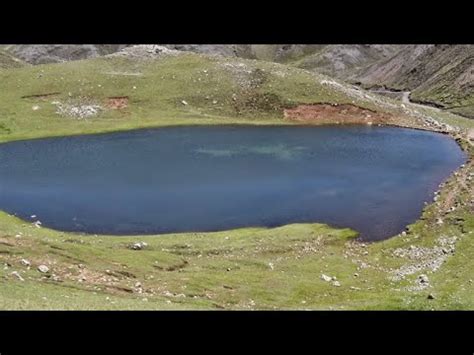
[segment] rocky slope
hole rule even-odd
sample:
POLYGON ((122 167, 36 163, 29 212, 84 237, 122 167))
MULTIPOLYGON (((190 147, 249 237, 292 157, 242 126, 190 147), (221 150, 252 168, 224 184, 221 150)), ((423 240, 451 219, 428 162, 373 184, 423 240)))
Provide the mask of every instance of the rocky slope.
POLYGON ((418 46, 405 46, 393 56, 387 59, 376 62, 350 75, 344 79, 359 83, 365 87, 381 86, 391 89, 411 92, 410 98, 414 101, 434 104, 469 117, 474 118, 474 45, 420 45, 418 46))
POLYGON ((125 47, 127 45, 62 45, 4 45, 2 49, 19 59, 31 64, 40 64, 53 63, 97 57, 115 52, 125 47))

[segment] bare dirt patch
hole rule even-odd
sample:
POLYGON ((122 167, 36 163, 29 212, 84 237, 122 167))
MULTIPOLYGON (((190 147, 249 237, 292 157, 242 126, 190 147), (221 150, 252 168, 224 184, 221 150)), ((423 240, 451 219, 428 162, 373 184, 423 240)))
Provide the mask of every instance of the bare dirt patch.
POLYGON ((111 109, 123 109, 128 107, 129 99, 129 97, 127 96, 121 96, 119 97, 110 97, 107 99, 107 103, 106 106, 111 109))
POLYGON ((335 123, 336 124, 358 124, 362 123, 369 124, 385 124, 390 123, 393 119, 391 114, 377 112, 350 104, 310 104, 308 105, 299 105, 293 108, 285 109, 284 112, 284 117, 292 121, 307 122, 311 122, 323 124, 335 123))

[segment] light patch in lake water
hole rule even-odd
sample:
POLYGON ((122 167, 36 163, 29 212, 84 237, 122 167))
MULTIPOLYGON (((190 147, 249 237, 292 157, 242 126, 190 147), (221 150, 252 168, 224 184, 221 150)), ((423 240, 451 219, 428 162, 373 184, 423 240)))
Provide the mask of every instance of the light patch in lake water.
POLYGON ((307 147, 297 146, 289 146, 282 144, 275 145, 253 146, 236 146, 228 147, 225 149, 212 149, 200 148, 196 149, 196 153, 206 154, 215 157, 229 157, 239 155, 244 155, 255 154, 272 156, 276 158, 283 159, 292 159, 296 157, 301 151, 308 149, 307 147))

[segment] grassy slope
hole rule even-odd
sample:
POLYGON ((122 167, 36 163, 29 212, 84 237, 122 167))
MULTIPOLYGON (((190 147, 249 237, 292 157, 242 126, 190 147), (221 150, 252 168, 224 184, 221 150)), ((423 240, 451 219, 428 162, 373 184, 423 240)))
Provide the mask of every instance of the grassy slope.
MULTIPOLYGON (((365 246, 351 240, 356 234, 349 230, 338 230, 316 224, 290 225, 275 229, 244 229, 214 233, 189 233, 176 235, 124 237, 86 236, 38 228, 0 212, 0 259, 5 265, 0 271, 0 309, 109 309, 230 308, 407 309, 434 308, 474 309, 474 301, 470 270, 474 270, 474 245, 471 238, 474 222, 469 206, 460 207, 447 218, 461 214, 464 220, 439 226, 434 223, 438 210, 450 196, 444 196, 426 210, 425 220, 417 223, 408 235, 365 246), (400 247, 419 246, 434 247, 440 235, 459 236, 457 250, 435 274, 421 270, 401 281, 391 281, 392 270, 417 261, 393 256, 392 251, 400 247), (433 288, 414 292, 406 290, 420 273, 428 273, 433 288), (149 245, 144 250, 136 251, 127 248, 128 243, 145 240, 149 245), (342 286, 337 287, 320 279, 322 273, 337 277, 342 286), (47 264, 52 271, 45 277, 35 269, 40 264, 47 264), (21 264, 22 257, 33 263, 30 269, 21 264), (11 274, 17 270, 26 281, 21 281, 11 274), (428 291, 437 297, 433 300, 426 300, 428 291)), ((139 61, 120 58, 107 58, 17 69, 0 72, 0 141, 55 135, 74 134, 175 124, 282 123, 281 106, 302 102, 350 102, 355 99, 319 83, 316 75, 271 63, 244 61, 246 68, 235 66, 236 61, 187 54, 153 61, 139 61), (107 97, 129 95, 131 105, 123 111, 107 110, 94 119, 80 120, 56 116, 51 100, 95 101, 102 104, 107 97), (45 94, 60 91, 55 97, 20 99, 26 95, 45 94), (109 74, 118 73, 142 73, 142 76, 109 74), (233 64, 233 69, 227 69, 222 63, 233 64), (33 112, 32 105, 41 107, 33 112)), ((453 124, 460 123, 467 128, 473 127, 469 121, 443 114, 439 119, 453 124)), ((463 201, 468 200, 473 188, 468 187, 458 193, 463 201)), ((372 108, 378 108, 371 100, 359 100, 357 104, 372 108)), ((450 191, 460 184, 453 180, 450 191)))
MULTIPOLYGON (((137 61, 120 58, 109 58, 30 67, 4 73, 0 85, 1 92, 0 113, 5 135, 0 138, 6 140, 17 138, 92 132, 171 124, 188 124, 234 122, 238 121, 263 123, 282 119, 282 114, 272 109, 296 100, 300 102, 311 101, 347 102, 347 97, 316 83, 312 75, 290 68, 292 80, 258 71, 254 74, 240 73, 248 68, 227 69, 216 64, 217 60, 189 53, 178 57, 171 57, 156 61, 137 61), (130 96, 129 108, 123 111, 107 110, 94 120, 80 121, 57 116, 52 101, 67 101, 70 95, 77 101, 81 97, 102 103, 110 96, 130 96), (22 96, 55 93, 61 94, 44 99, 20 99, 22 96), (262 82, 259 88, 247 88, 247 82, 252 80, 262 82), (143 75, 114 75, 110 73, 139 73, 143 75), (239 101, 233 101, 232 94, 238 95, 239 101), (39 105, 40 109, 36 111, 31 110, 34 105, 39 105), (181 100, 188 101, 188 106, 182 105, 181 100)), ((275 64, 249 61, 250 70, 259 68, 269 70, 275 64)), ((223 61, 233 63, 232 59, 223 61)))

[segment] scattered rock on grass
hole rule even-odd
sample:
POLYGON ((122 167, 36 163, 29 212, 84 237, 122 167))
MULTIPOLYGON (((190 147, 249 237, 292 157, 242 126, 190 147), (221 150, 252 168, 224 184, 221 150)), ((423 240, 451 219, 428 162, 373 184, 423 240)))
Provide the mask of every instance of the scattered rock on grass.
POLYGON ((25 259, 21 259, 21 261, 20 261, 22 265, 27 267, 31 266, 31 264, 29 260, 25 259))
POLYGON ((24 278, 16 271, 14 271, 10 274, 15 277, 21 281, 24 281, 24 278))
POLYGON ((95 116, 101 112, 102 108, 100 105, 92 104, 82 104, 78 103, 74 104, 73 103, 69 104, 57 102, 54 102, 57 108, 56 112, 58 115, 80 119, 87 118, 95 116))
POLYGON ((420 275, 418 278, 420 283, 424 283, 425 284, 429 283, 429 281, 428 277, 424 274, 420 275))
POLYGON ((332 277, 328 276, 324 274, 322 274, 321 277, 321 279, 327 282, 328 282, 332 281, 332 277))
POLYGON ((46 273, 49 272, 49 268, 45 265, 39 265, 38 267, 38 271, 42 273, 46 273))
POLYGON ((129 246, 129 249, 136 250, 141 250, 149 245, 145 242, 136 242, 138 243, 134 243, 129 246))

